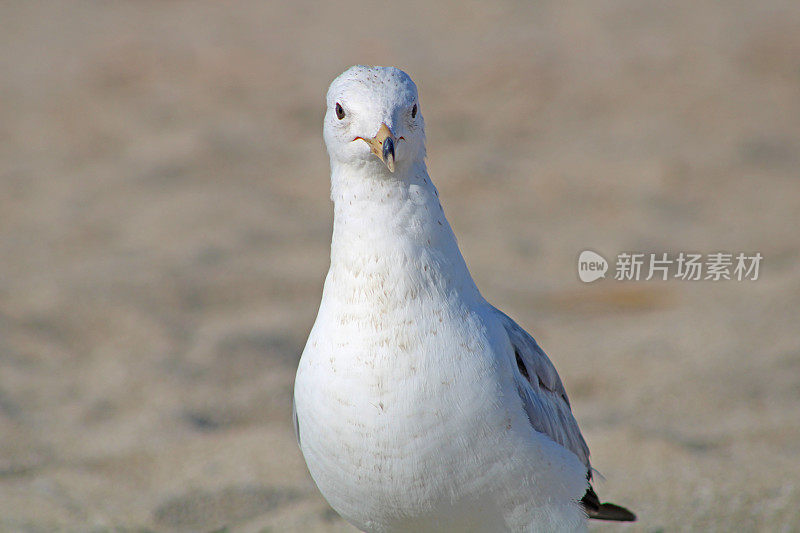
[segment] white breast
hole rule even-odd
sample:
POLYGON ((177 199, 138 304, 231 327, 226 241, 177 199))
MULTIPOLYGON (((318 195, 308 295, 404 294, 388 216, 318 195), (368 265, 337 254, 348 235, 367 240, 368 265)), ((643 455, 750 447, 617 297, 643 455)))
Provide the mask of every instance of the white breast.
POLYGON ((345 188, 353 196, 337 198, 331 263, 318 316, 301 359, 294 389, 301 447, 311 474, 322 493, 336 511, 365 531, 489 531, 522 530, 532 524, 564 530, 564 526, 585 527, 583 515, 574 500, 585 492, 585 469, 576 456, 532 429, 517 393, 505 349, 510 349, 506 332, 488 309, 469 275, 432 185, 411 187, 406 183, 363 181, 345 188))
MULTIPOLYGON (((550 440, 535 438, 521 408, 508 371, 490 349, 498 342, 497 333, 485 321, 476 302, 465 302, 456 295, 430 294, 430 288, 418 290, 412 299, 398 282, 389 290, 385 284, 399 277, 387 263, 386 278, 373 272, 359 275, 361 281, 329 298, 325 298, 302 358, 296 382, 296 399, 302 449, 313 478, 325 497, 339 513, 363 529, 371 531, 410 530, 503 531, 515 506, 526 524, 535 498, 536 477, 546 479, 551 473, 533 467, 554 448, 550 440), (381 291, 382 298, 373 298, 374 291, 381 291), (400 304, 397 295, 404 294, 400 304)), ((339 289, 347 285, 341 277, 353 274, 331 271, 329 279, 336 278, 339 289)))

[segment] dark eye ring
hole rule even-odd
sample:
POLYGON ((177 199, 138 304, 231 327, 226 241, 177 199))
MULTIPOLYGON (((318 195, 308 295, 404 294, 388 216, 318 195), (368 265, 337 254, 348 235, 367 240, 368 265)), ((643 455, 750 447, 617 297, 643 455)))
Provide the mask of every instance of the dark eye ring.
POLYGON ((412 118, 415 118, 417 113, 417 105, 416 102, 413 106, 411 113, 412 118))
POLYGON ((335 108, 336 115, 339 120, 341 120, 345 117, 345 113, 342 107, 339 103, 336 103, 335 108))

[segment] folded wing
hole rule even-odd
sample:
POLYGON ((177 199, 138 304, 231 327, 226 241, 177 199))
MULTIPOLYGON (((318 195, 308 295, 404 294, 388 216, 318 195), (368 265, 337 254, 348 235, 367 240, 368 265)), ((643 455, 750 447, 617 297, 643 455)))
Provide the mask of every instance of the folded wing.
POLYGON ((556 369, 532 336, 509 317, 495 308, 507 332, 514 352, 515 363, 519 371, 517 378, 517 388, 532 426, 538 431, 548 436, 554 441, 575 453, 591 474, 591 467, 589 459, 589 450, 572 413, 568 397, 556 369))

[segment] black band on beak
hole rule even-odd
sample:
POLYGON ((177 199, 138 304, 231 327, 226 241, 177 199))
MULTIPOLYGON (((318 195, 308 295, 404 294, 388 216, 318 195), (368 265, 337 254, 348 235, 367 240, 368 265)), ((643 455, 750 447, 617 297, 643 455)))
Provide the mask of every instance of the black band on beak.
POLYGON ((383 140, 382 153, 384 161, 390 161, 388 160, 394 161, 395 155, 394 142, 390 136, 383 140))

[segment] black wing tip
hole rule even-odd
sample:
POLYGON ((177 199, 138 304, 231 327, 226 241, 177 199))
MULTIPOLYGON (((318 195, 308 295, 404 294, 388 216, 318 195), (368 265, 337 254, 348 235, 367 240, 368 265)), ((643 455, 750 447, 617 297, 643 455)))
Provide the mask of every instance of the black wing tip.
POLYGON ((624 507, 611 503, 600 503, 599 499, 593 488, 590 486, 581 501, 588 518, 600 520, 628 522, 636 521, 636 515, 624 507))
POLYGON ((587 509, 587 516, 591 519, 624 522, 631 522, 636 521, 636 515, 629 510, 621 506, 611 503, 601 503, 597 509, 587 509))

